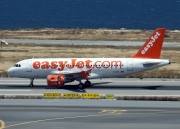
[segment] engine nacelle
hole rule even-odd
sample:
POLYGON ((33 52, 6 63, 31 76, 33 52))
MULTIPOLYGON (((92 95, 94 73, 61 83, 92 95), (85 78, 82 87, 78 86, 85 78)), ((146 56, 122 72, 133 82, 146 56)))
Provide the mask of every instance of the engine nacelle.
POLYGON ((64 75, 48 75, 47 78, 47 82, 48 86, 60 86, 64 85, 64 84, 66 81, 66 79, 64 75))

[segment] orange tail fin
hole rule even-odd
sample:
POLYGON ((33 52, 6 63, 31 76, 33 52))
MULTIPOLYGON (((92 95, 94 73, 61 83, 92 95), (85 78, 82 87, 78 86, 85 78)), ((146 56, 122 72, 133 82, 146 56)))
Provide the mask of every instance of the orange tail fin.
POLYGON ((164 39, 164 37, 166 30, 165 28, 159 28, 155 30, 151 36, 144 44, 134 56, 131 56, 131 58, 151 58, 158 59, 160 58, 160 54, 161 52, 162 46, 164 39))

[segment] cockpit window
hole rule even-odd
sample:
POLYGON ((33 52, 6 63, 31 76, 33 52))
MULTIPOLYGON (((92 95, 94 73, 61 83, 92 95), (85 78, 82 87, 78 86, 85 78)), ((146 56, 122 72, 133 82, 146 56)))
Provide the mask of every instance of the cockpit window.
POLYGON ((15 64, 14 67, 21 67, 21 65, 19 64, 15 64))
POLYGON ((15 64, 14 67, 18 67, 18 64, 15 64))

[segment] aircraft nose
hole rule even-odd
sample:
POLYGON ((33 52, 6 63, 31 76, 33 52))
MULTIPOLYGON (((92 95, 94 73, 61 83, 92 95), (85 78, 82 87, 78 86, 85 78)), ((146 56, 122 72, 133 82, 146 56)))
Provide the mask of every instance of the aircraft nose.
POLYGON ((10 67, 7 71, 8 75, 13 76, 14 70, 11 68, 10 67))

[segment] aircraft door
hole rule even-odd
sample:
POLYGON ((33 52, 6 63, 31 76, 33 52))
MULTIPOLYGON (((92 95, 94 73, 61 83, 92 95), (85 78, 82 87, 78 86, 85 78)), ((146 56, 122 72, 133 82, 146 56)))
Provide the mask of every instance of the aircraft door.
POLYGON ((26 71, 28 72, 32 72, 32 61, 30 60, 27 61, 26 71))
POLYGON ((128 60, 127 65, 127 71, 133 71, 133 60, 128 60))

